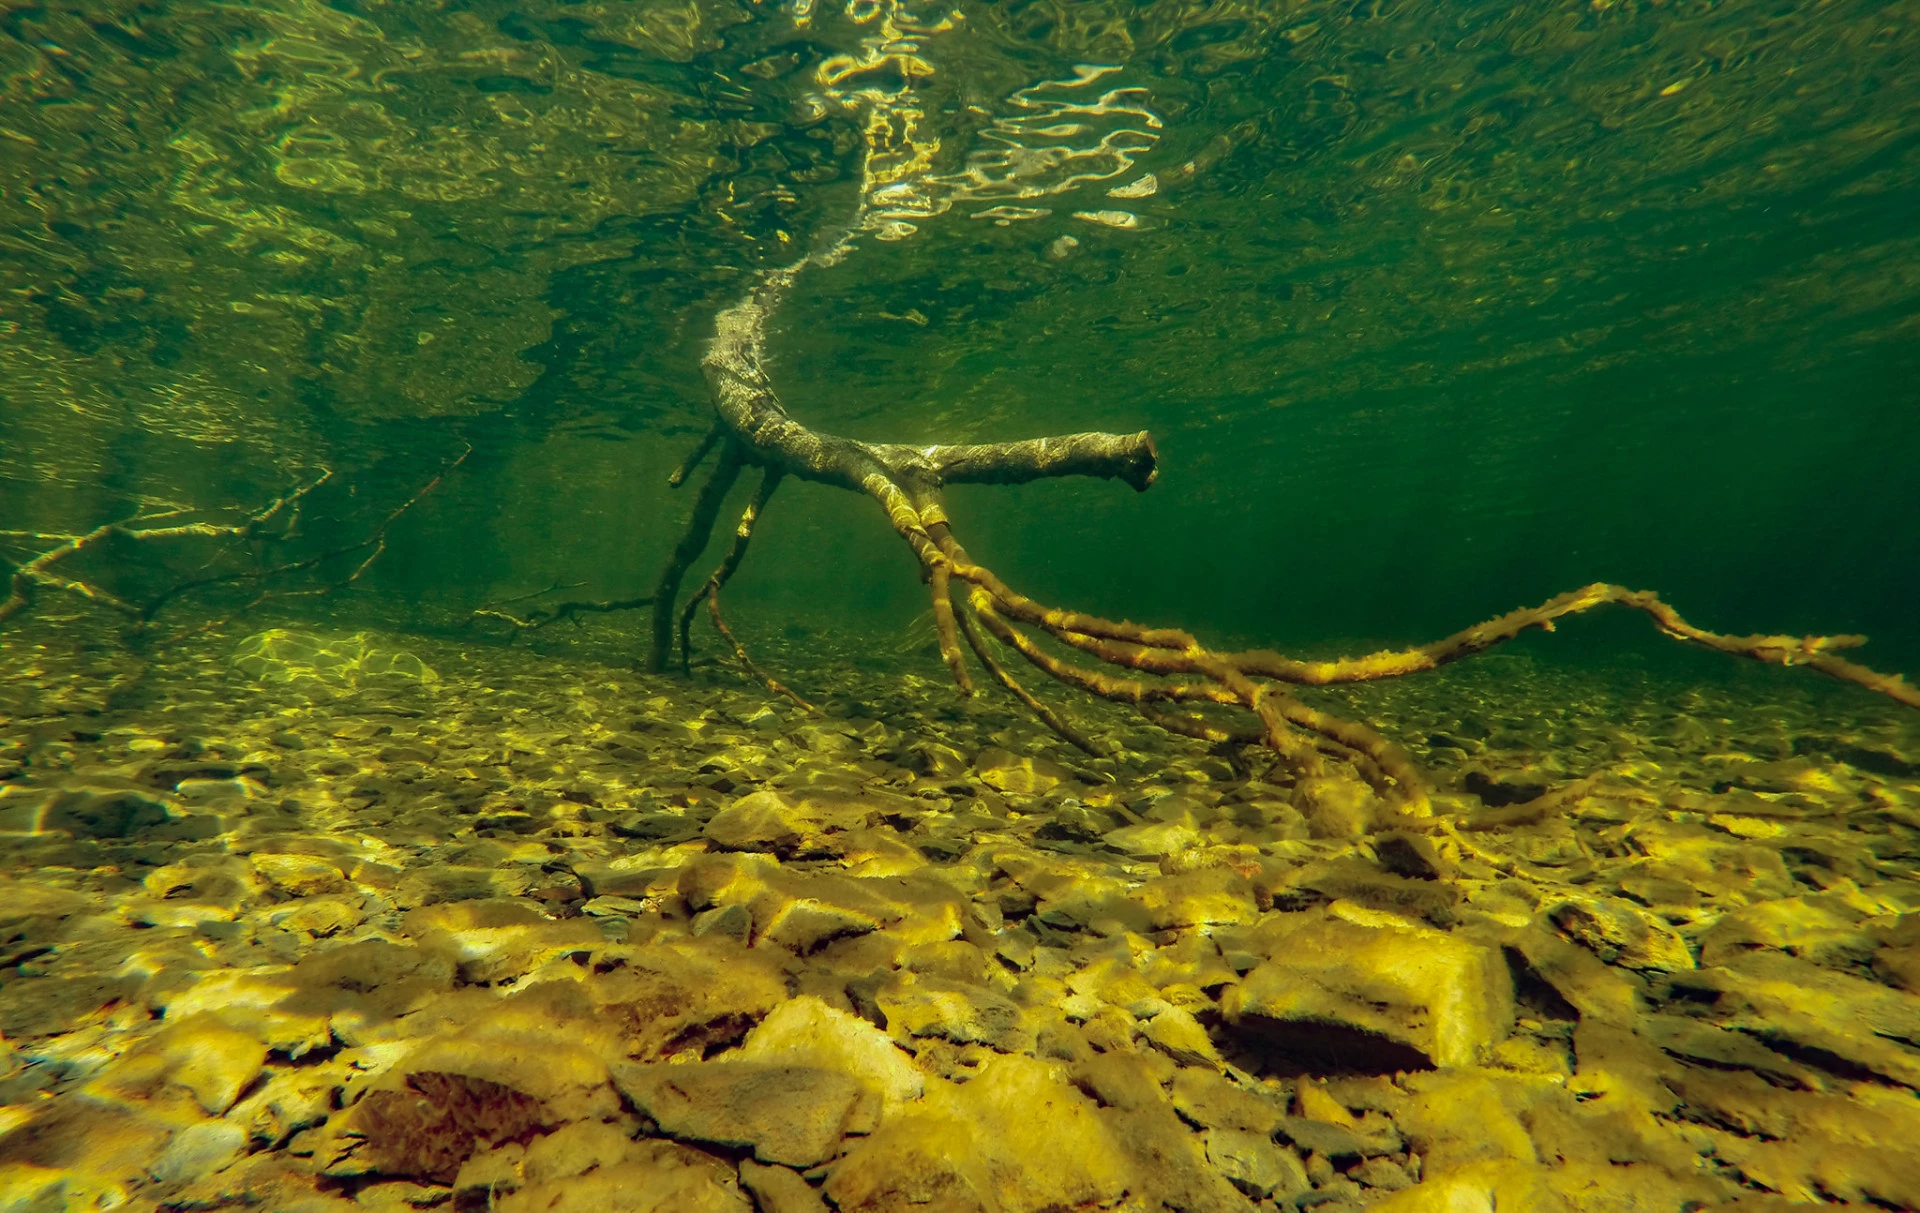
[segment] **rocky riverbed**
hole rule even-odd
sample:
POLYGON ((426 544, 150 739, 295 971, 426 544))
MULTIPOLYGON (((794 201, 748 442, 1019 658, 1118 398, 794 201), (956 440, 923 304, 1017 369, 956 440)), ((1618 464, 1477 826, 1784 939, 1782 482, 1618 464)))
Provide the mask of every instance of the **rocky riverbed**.
POLYGON ((1405 741, 1440 786, 1432 829, 1383 832, 1358 781, 1272 782, 1258 751, 1212 750, 1101 707, 1066 703, 1110 755, 1070 750, 1001 696, 959 701, 925 652, 873 659, 866 644, 817 637, 760 655, 821 706, 809 714, 718 667, 658 680, 572 655, 295 626, 199 637, 143 660, 72 622, 42 619, 6 635, 0 662, 0 1209, 569 1210, 616 1213, 1130 1210, 1764 1210, 1823 1203, 1920 1208, 1920 716, 1790 671, 1732 671, 1705 684, 1549 662, 1525 648, 1335 701, 1405 741))

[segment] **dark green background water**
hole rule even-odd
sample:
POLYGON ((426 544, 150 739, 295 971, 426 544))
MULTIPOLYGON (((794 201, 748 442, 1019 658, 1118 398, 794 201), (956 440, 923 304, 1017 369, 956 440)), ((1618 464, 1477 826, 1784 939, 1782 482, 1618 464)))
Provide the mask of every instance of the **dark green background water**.
MULTIPOLYGON (((934 74, 916 85, 950 170, 1015 91, 1099 62, 1149 92, 1166 128, 1137 165, 1171 183, 1119 231, 1069 217, 1114 204, 1098 185, 1049 201, 1050 217, 999 227, 956 210, 806 278, 779 322, 775 374, 794 413, 823 429, 908 442, 1007 439, 1086 428, 1154 431, 1165 470, 1148 494, 1093 481, 954 492, 950 502, 968 546, 1017 585, 1058 602, 1292 648, 1420 639, 1594 579, 1658 589, 1701 625, 1735 631, 1868 631, 1875 665, 1920 671, 1920 8, 1911 3, 963 3, 958 27, 923 42, 934 74)), ((662 482, 708 415, 697 361, 712 319, 755 267, 779 263, 854 207, 860 138, 857 116, 805 117, 816 66, 869 32, 829 5, 800 29, 787 8, 742 2, 283 3, 6 4, 0 28, 0 528, 78 529, 159 499, 206 507, 257 503, 325 463, 343 475, 316 499, 308 544, 360 533, 470 442, 474 455, 392 531, 392 550, 330 613, 448 621, 489 600, 565 581, 592 597, 646 589, 686 507, 662 482)), ((732 597, 743 633, 834 619, 895 632, 922 607, 909 559, 870 502, 802 484, 783 491, 732 597)), ((207 548, 95 558, 91 573, 136 590, 204 562, 207 548)))

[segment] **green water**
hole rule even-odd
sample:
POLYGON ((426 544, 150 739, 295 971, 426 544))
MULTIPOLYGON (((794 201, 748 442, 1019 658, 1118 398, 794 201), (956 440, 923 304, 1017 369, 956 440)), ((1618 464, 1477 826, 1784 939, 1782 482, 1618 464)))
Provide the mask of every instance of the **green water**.
MULTIPOLYGON (((663 479, 710 416, 697 362, 715 317, 757 269, 783 263, 854 212, 875 107, 919 112, 920 180, 947 180, 1007 145, 1080 147, 1120 130, 1126 154, 1067 189, 1042 169, 1039 198, 956 194, 902 240, 863 239, 839 266, 808 271, 774 325, 772 373, 794 416, 832 433, 913 442, 1014 439, 1082 429, 1153 430, 1164 471, 1148 494, 1090 480, 953 491, 955 523, 976 556, 1046 600, 1295 649, 1420 640, 1594 579, 1656 588, 1701 624, 1727 631, 1868 632, 1879 667, 1920 669, 1920 413, 1915 410, 1920 28, 1910 5, 1742 3, 972 4, 948 10, 729 3, 10 4, 0 19, 0 518, 9 531, 73 532, 165 503, 224 520, 332 468, 287 542, 225 547, 210 571, 255 573, 357 543, 469 445, 472 455, 389 528, 385 552, 348 589, 275 603, 277 609, 446 630, 476 607, 560 583, 580 598, 647 590, 686 510, 663 479), (1085 131, 1047 134, 1033 99, 1084 101, 1116 88, 1134 112, 1059 117, 1085 131), (832 67, 891 21, 912 49, 835 83, 832 67), (1048 213, 998 222, 977 212, 1008 204, 1048 213), (1125 229, 1074 216, 1107 209, 1136 216, 1125 229), (1156 193, 1111 198, 1152 173, 1156 193)), ((898 633, 924 607, 910 559, 870 503, 814 485, 785 490, 731 593, 746 633, 828 624, 898 633)), ((74 569, 140 603, 209 566, 209 545, 94 552, 74 569)), ((259 594, 340 583, 370 548, 277 579, 220 583, 169 602, 163 621, 225 616, 259 594)), ((1581 625, 1555 644, 1659 650, 1645 629, 1581 625)), ((45 545, 9 536, 10 561, 45 545)))

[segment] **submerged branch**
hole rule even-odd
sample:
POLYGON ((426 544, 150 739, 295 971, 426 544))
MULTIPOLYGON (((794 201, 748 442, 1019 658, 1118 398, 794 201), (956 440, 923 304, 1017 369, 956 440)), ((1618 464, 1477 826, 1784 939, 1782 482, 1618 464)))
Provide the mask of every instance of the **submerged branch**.
POLYGON ((1399 823, 1431 813, 1424 776, 1404 751, 1376 730, 1301 703, 1288 688, 1368 681, 1422 672, 1494 647, 1532 628, 1552 629, 1558 619, 1612 603, 1644 612, 1664 635, 1688 643, 1776 665, 1803 665, 1917 708, 1920 689, 1835 655, 1864 642, 1861 636, 1728 636, 1696 628, 1653 594, 1599 582, 1416 648, 1332 661, 1303 661, 1267 651, 1215 652, 1184 630, 1152 627, 1046 606, 1015 591, 989 570, 972 562, 956 540, 938 493, 950 483, 1013 484, 1068 474, 1118 479, 1143 492, 1157 478, 1157 453, 1149 434, 1082 433, 1004 443, 916 447, 860 441, 813 430, 788 415, 767 374, 765 350, 770 322, 801 270, 838 261, 848 246, 846 236, 826 251, 761 274, 749 294, 717 316, 714 339, 702 363, 713 395, 716 424, 671 480, 677 485, 716 444, 722 453, 659 580, 649 668, 663 670, 671 643, 675 596, 686 569, 704 547, 722 502, 743 464, 767 473, 725 562, 687 603, 681 630, 702 597, 748 672, 779 693, 793 694, 753 665, 719 616, 717 592, 737 566, 772 485, 788 474, 873 498, 912 552, 931 591, 935 629, 943 659, 962 694, 973 690, 961 648, 962 639, 989 673, 1056 734, 1091 754, 1100 748, 1024 688, 992 654, 980 627, 1050 678, 1089 695, 1131 705, 1161 728, 1213 743, 1263 743, 1295 778, 1322 778, 1330 761, 1345 764, 1379 796, 1399 823), (1255 728, 1229 728, 1160 707, 1188 701, 1233 706, 1252 715, 1255 728), (1093 660, 1083 665, 1054 655, 1023 627, 1093 660))

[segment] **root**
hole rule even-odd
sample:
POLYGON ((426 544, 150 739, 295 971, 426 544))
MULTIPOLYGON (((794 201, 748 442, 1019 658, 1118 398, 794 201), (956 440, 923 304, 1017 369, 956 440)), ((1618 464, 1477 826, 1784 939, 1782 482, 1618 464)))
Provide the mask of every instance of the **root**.
POLYGON ((791 689, 763 671, 754 663, 743 646, 725 622, 719 607, 719 594, 717 586, 710 586, 705 596, 711 619, 716 629, 732 648, 736 658, 749 675, 760 681, 771 691, 786 697, 808 712, 816 710, 814 706, 791 689))
POLYGON ((495 608, 480 608, 472 612, 472 617, 499 619, 511 625, 516 634, 522 630, 534 630, 562 621, 580 622, 580 616, 588 614, 621 612, 651 605, 655 597, 648 595, 620 600, 568 600, 534 611, 523 617, 495 608))
MULTIPOLYGON (((654 593, 651 645, 646 667, 651 673, 664 672, 672 646, 674 633, 674 605, 685 573, 705 549, 725 498, 738 477, 743 465, 739 443, 728 441, 723 446, 717 463, 698 495, 686 528, 659 576, 654 593)), ((703 455, 714 443, 703 439, 695 455, 703 455)), ((692 466, 696 461, 690 457, 683 468, 692 466)))
MULTIPOLYGON (((929 587, 941 655, 963 695, 973 691, 960 642, 1049 729, 1090 754, 1100 747, 1025 689, 994 656, 982 629, 1046 676, 1080 692, 1135 707, 1154 725, 1208 742, 1261 743, 1297 778, 1325 774, 1331 761, 1349 765, 1405 821, 1431 814, 1425 776, 1401 748, 1369 726, 1306 705, 1289 688, 1352 683, 1419 673, 1497 646, 1532 628, 1552 629, 1558 619, 1610 603, 1640 610, 1665 636, 1778 666, 1804 666, 1918 708, 1920 688, 1836 656, 1864 641, 1858 636, 1728 636, 1697 629, 1653 594, 1599 582, 1419 647, 1332 661, 1302 661, 1268 651, 1215 652, 1184 630, 1150 627, 1047 606, 1015 591, 990 570, 972 562, 954 536, 939 493, 954 483, 1014 484, 1051 476, 1084 475, 1117 479, 1143 491, 1157 478, 1157 454, 1150 435, 1086 433, 1009 443, 919 447, 864 442, 814 431, 786 414, 763 364, 767 327, 801 270, 844 257, 849 236, 821 251, 761 275, 745 297, 717 317, 714 341, 703 363, 713 394, 716 425, 674 478, 676 484, 716 444, 723 444, 720 464, 707 483, 688 529, 662 575, 655 608, 654 670, 664 664, 674 597, 685 568, 705 543, 714 513, 742 463, 864 494, 873 499, 913 554, 929 587), (1240 730, 1165 708, 1178 703, 1213 703, 1249 712, 1257 727, 1240 730), (1043 639, 1091 660, 1068 660, 1048 650, 1043 639)), ((715 620, 748 669, 773 689, 792 694, 752 666, 719 618, 716 592, 737 564, 767 489, 748 512, 729 558, 687 606, 706 598, 715 620)))
POLYGON ((748 504, 736 529, 734 539, 721 563, 691 597, 679 616, 679 640, 683 675, 690 671, 691 651, 690 630, 691 620, 702 598, 711 598, 726 584, 743 560, 757 521, 784 477, 784 473, 777 467, 766 471, 748 504))
POLYGON ((1023 687, 988 650, 971 617, 963 612, 954 612, 962 634, 980 662, 997 681, 1023 703, 1031 713, 1057 735, 1084 752, 1096 757, 1104 756, 1107 751, 1094 743, 1051 708, 1044 704, 1023 687))

